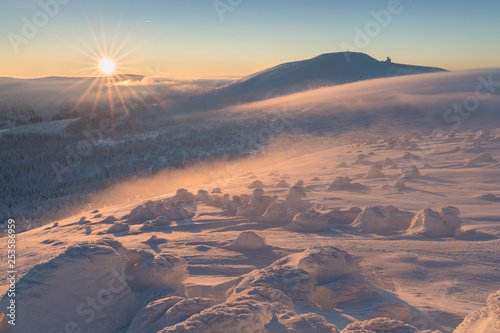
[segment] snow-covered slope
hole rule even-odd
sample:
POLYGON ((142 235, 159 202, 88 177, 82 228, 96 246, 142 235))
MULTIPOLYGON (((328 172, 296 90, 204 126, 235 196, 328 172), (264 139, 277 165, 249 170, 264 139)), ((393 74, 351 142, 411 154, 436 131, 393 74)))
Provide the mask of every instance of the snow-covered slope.
POLYGON ((406 65, 376 60, 365 53, 345 52, 321 54, 311 59, 286 63, 264 70, 243 78, 232 83, 199 96, 191 97, 177 108, 185 110, 193 110, 197 109, 206 110, 236 104, 250 102, 325 86, 337 85, 371 79, 404 75, 419 74, 445 71, 439 68, 406 65))
MULTIPOLYGON (((448 131, 437 139, 428 131, 409 132, 398 136, 381 136, 344 143, 332 141, 327 148, 282 159, 271 151, 260 159, 245 159, 217 166, 216 171, 184 170, 185 179, 201 179, 187 188, 154 196, 145 201, 102 206, 105 199, 77 215, 19 235, 17 300, 19 317, 17 332, 64 331, 65 325, 91 332, 319 332, 451 332, 459 325, 457 332, 493 333, 498 331, 498 285, 500 257, 499 196, 500 128, 489 130, 448 131), (210 180, 199 178, 200 173, 209 175, 210 180), (379 165, 377 177, 370 170, 379 165), (453 232, 442 232, 447 224, 453 232), (289 228, 290 223, 301 228, 289 228)), ((159 176, 133 185, 147 187, 148 182, 168 185, 171 179, 159 176)), ((132 184, 123 184, 107 193, 111 198, 132 188, 132 184)), ((5 311, 9 298, 5 295, 0 304, 5 311)), ((2 278, 2 293, 7 290, 6 279, 2 278)), ((6 256, 5 246, 0 254, 6 256)))

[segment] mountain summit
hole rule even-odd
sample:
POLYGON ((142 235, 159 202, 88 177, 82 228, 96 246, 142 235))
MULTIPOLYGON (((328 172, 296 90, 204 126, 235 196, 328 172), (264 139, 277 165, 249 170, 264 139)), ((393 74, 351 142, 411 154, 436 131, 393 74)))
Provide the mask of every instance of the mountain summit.
POLYGON ((378 78, 445 71, 444 69, 438 68, 399 64, 391 62, 389 58, 385 61, 379 61, 364 53, 348 52, 339 52, 323 54, 310 59, 286 63, 255 73, 209 92, 189 99, 181 105, 182 109, 189 110, 197 109, 208 110, 235 104, 251 102, 325 86, 338 85, 353 82, 378 78))

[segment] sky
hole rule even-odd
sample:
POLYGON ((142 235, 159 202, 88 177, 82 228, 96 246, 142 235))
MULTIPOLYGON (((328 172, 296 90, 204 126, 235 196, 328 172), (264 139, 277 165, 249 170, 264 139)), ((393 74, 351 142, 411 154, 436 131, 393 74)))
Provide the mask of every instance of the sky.
POLYGON ((500 1, 488 0, 412 0, 154 0, 1 0, 0 5, 0 76, 25 78, 51 76, 99 76, 99 63, 104 57, 116 61, 116 72, 154 76, 173 77, 240 77, 285 62, 306 59, 325 53, 349 50, 363 52, 381 60, 390 55, 392 62, 440 67, 452 70, 500 67, 500 44, 497 39, 500 28, 500 1))

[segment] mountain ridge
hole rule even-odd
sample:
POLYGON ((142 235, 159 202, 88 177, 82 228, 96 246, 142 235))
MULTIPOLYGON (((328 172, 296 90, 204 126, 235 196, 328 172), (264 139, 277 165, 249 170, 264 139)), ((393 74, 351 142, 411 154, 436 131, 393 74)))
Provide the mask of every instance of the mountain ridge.
POLYGON ((289 94, 319 87, 343 84, 378 78, 446 71, 445 69, 434 67, 419 66, 380 61, 364 53, 350 52, 338 52, 322 54, 313 58, 285 63, 254 73, 208 92, 188 98, 179 104, 176 109, 185 110, 210 110, 235 104, 246 103, 289 94))

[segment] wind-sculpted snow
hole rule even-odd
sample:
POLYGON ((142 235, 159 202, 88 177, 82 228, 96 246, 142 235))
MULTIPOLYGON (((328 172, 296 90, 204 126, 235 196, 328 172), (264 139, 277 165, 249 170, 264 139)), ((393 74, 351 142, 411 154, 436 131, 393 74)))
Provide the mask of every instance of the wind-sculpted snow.
POLYGON ((328 224, 327 219, 321 214, 317 214, 297 213, 293 218, 292 222, 285 227, 286 230, 298 232, 319 232, 327 230, 330 228, 328 224))
POLYGON ((406 230, 410 225, 414 216, 414 214, 410 212, 402 211, 392 206, 376 206, 372 207, 368 207, 363 210, 354 221, 351 225, 361 232, 367 233, 384 234, 393 232, 406 230))
POLYGON ((172 289, 181 294, 184 294, 184 280, 188 278, 187 264, 183 259, 175 255, 165 253, 154 255, 149 252, 145 251, 130 250, 128 253, 128 264, 124 272, 131 278, 129 285, 134 291, 143 291, 151 289, 172 289))
POLYGON ((179 197, 179 193, 171 199, 167 201, 149 201, 142 205, 140 205, 133 209, 129 214, 125 215, 122 219, 125 223, 133 225, 136 224, 145 224, 155 226, 166 226, 170 225, 172 221, 179 221, 190 220, 195 214, 185 208, 185 203, 188 202, 192 204, 194 201, 185 201, 181 198, 187 199, 186 194, 191 198, 195 198, 189 193, 180 192, 183 194, 179 197))
POLYGON ((478 333, 496 333, 500 332, 500 290, 495 293, 490 295, 487 300, 487 307, 475 311, 466 316, 464 320, 453 333, 467 333, 471 332, 478 333))
POLYGON ((280 290, 266 287, 259 286, 257 287, 251 287, 240 292, 234 293, 228 298, 228 302, 234 301, 253 300, 261 302, 267 302, 272 303, 276 302, 281 304, 288 308, 293 309, 293 301, 280 290))
POLYGON ((259 250, 263 249, 267 247, 266 243, 263 237, 259 236, 258 234, 253 231, 244 231, 238 235, 238 236, 228 247, 235 250, 240 250, 244 251, 253 250, 259 250))
MULTIPOLYGON (((187 275, 185 263, 180 257, 164 254, 157 256, 128 250, 117 241, 105 239, 97 242, 87 242, 72 246, 58 256, 47 262, 34 266, 20 280, 17 285, 16 302, 21 315, 16 324, 16 332, 57 332, 79 328, 87 331, 107 333, 118 331, 128 326, 136 310, 138 303, 138 292, 158 291, 163 289, 165 294, 182 293, 184 280, 187 275)), ((10 298, 5 295, 2 300, 2 308, 6 309, 10 298)))
POLYGON ((433 238, 448 237, 459 236, 461 233, 462 220, 459 218, 460 212, 457 207, 441 207, 436 211, 431 210, 433 209, 428 208, 421 211, 413 218, 407 232, 411 234, 419 234, 433 238))
MULTIPOLYGON (((94 332, 106 332, 115 331, 129 324, 130 317, 133 313, 136 300, 128 283, 125 271, 128 261, 126 254, 127 250, 119 243, 111 240, 105 240, 95 243, 85 243, 68 248, 65 252, 46 263, 40 264, 34 267, 18 282, 16 299, 20 316, 15 327, 18 332, 55 332, 64 331, 68 325, 87 328, 94 332)), ((5 295, 2 301, 2 308, 6 309, 9 299, 5 295)))
POLYGON ((414 327, 397 320, 393 320, 386 318, 376 318, 371 320, 359 322, 355 322, 348 325, 341 333, 387 333, 419 333, 420 331, 414 327))
POLYGON ((167 326, 166 312, 173 306, 185 298, 178 296, 172 296, 151 302, 137 312, 129 326, 127 333, 134 333, 138 332, 145 333, 155 333, 167 326))
POLYGON ((174 326, 168 327, 158 332, 165 333, 223 333, 246 332, 262 333, 266 332, 264 328, 273 318, 273 314, 279 307, 279 303, 264 303, 247 300, 246 301, 230 302, 217 305, 204 310, 197 314, 190 317, 186 320, 174 326))
POLYGON ((316 282, 312 276, 306 271, 297 267, 289 266, 272 265, 262 269, 252 271, 244 276, 242 280, 234 289, 234 293, 238 294, 250 288, 257 287, 262 287, 279 290, 292 299, 306 300, 310 299, 315 290, 315 286, 316 282))

